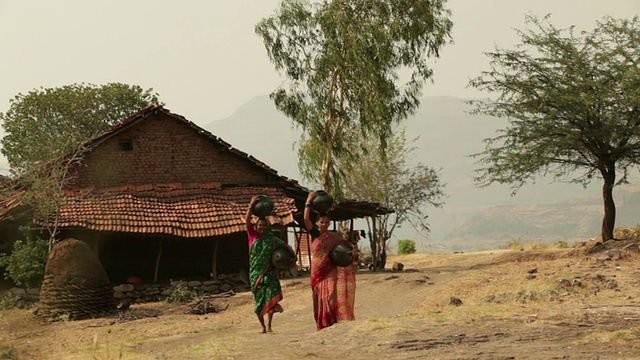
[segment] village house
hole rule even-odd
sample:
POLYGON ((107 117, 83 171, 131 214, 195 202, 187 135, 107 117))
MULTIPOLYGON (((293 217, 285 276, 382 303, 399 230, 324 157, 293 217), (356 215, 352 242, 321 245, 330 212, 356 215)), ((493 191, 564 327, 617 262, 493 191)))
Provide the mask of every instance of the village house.
MULTIPOLYGON (((268 218, 281 236, 296 248, 300 257, 308 256, 307 234, 300 228, 302 211, 308 191, 295 180, 280 176, 277 171, 186 119, 159 105, 150 105, 84 144, 87 150, 81 162, 71 170, 74 180, 64 189, 64 201, 56 217, 49 217, 60 230, 59 239, 74 238, 84 241, 94 250, 112 282, 116 284, 134 280, 145 283, 159 283, 182 279, 214 279, 222 274, 248 272, 248 249, 243 216, 251 196, 265 194, 275 203, 274 214, 268 218)), ((391 211, 371 202, 361 201, 346 201, 337 205, 331 216, 336 220, 348 220, 387 213, 391 211)), ((15 211, 20 205, 15 199, 3 199, 0 221, 5 224, 15 222, 15 211)), ((301 263, 308 263, 308 259, 300 258, 301 263)))

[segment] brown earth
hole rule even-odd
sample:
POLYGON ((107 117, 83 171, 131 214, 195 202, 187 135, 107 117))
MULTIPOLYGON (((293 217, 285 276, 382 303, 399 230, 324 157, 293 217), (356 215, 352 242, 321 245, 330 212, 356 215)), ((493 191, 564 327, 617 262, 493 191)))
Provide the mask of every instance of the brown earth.
POLYGON ((203 315, 188 314, 188 304, 150 303, 132 305, 129 310, 109 317, 77 321, 65 321, 43 324, 28 310, 5 310, 0 312, 0 359, 341 359, 640 359, 640 254, 630 250, 604 249, 589 255, 587 246, 571 249, 505 250, 455 254, 393 256, 390 260, 404 263, 404 271, 360 272, 357 279, 356 320, 337 324, 321 331, 316 331, 311 309, 309 277, 283 279, 285 313, 274 315, 274 333, 263 334, 253 313, 251 293, 240 293, 227 298, 216 299, 218 308, 227 310, 203 315))

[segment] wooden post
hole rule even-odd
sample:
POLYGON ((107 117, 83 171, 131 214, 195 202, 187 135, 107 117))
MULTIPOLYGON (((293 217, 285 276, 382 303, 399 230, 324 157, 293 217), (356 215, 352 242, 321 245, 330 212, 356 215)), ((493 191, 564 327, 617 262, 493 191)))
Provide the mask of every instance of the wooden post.
POLYGON ((372 231, 373 233, 370 240, 373 260, 373 271, 377 271, 378 263, 378 251, 377 246, 376 229, 376 225, 375 216, 372 216, 372 231))
POLYGON ((162 238, 159 238, 159 248, 156 260, 155 267, 153 282, 153 284, 156 284, 157 282, 158 275, 159 269, 159 265, 162 253, 162 238))
POLYGON ((212 257, 212 266, 211 275, 212 279, 217 279, 217 255, 219 244, 219 240, 218 238, 214 238, 214 247, 212 257))
POLYGON ((98 234, 93 244, 94 244, 94 252, 97 258, 100 260, 100 240, 101 236, 102 235, 98 234))

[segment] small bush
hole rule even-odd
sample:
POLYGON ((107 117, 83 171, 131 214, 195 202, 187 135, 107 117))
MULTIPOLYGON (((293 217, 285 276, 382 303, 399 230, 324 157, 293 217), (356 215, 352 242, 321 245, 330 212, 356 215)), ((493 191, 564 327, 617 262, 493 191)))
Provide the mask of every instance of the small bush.
POLYGON ((528 250, 540 250, 546 248, 546 246, 536 241, 529 243, 524 247, 528 250))
POLYGON ((197 292, 185 285, 180 284, 175 286, 166 301, 169 303, 178 302, 185 302, 189 301, 197 296, 197 292))
POLYGON ((415 241, 410 239, 405 239, 403 240, 399 240, 398 243, 398 254, 411 254, 416 253, 416 250, 415 241))
POLYGON ((17 359, 19 358, 17 350, 12 346, 10 345, 9 345, 4 344, 0 345, 0 359, 17 359))
POLYGON ((43 280, 45 267, 49 251, 47 240, 35 239, 33 240, 19 240, 14 243, 12 254, 8 255, 4 254, 0 255, 0 266, 5 268, 4 278, 12 281, 18 286, 23 286, 27 288, 39 287, 43 280))
POLYGON ((520 238, 516 239, 513 239, 509 241, 506 245, 502 247, 503 249, 518 250, 523 250, 524 248, 520 238))

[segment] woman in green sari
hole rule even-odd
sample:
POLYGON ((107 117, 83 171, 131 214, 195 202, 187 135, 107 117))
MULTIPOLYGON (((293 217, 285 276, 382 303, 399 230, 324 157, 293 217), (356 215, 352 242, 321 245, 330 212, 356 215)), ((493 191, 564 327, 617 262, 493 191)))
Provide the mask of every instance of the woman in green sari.
POLYGON ((271 263, 271 257, 274 250, 281 247, 286 246, 284 241, 274 236, 268 221, 264 218, 259 218, 255 224, 252 223, 252 208, 258 197, 252 197, 246 216, 246 226, 248 238, 249 252, 251 290, 254 296, 255 305, 254 308, 256 314, 262 327, 262 333, 272 332, 272 320, 274 312, 282 312, 283 308, 279 303, 283 297, 280 282, 276 270, 271 263), (264 316, 267 315, 267 321, 266 326, 264 316))

